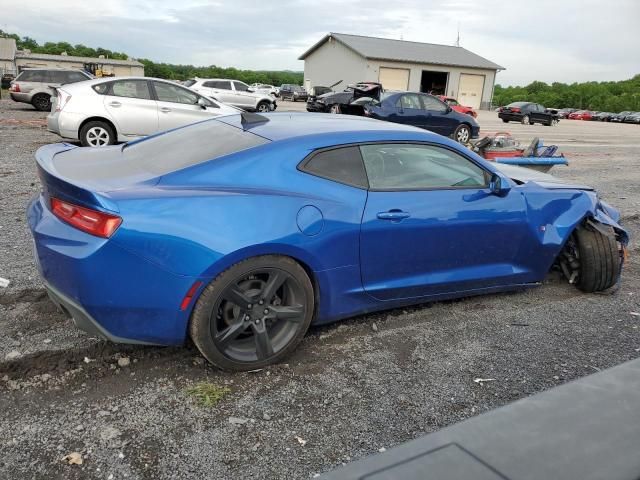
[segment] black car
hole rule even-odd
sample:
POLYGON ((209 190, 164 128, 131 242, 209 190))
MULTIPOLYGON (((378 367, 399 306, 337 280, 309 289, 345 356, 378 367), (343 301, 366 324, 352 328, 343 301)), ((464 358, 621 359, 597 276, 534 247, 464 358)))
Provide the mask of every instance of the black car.
POLYGON ((594 114, 593 114, 591 119, 593 120, 591 121, 604 121, 602 122, 610 121, 611 117, 615 114, 608 112, 598 112, 594 114))
POLYGON ((314 102, 307 102, 307 111, 313 112, 342 113, 349 113, 353 110, 352 103, 359 98, 367 98, 378 99, 382 91, 382 85, 374 82, 363 82, 348 87, 343 92, 336 92, 326 93, 317 97, 314 102))
POLYGON ((295 102, 299 100, 306 101, 308 98, 308 93, 302 87, 298 85, 288 84, 283 84, 280 88, 279 94, 282 100, 288 99, 295 102))
POLYGON ((531 102, 514 102, 504 107, 501 107, 498 116, 506 123, 510 121, 516 121, 524 124, 528 124, 532 125, 538 123, 549 126, 557 124, 559 120, 558 114, 547 111, 543 105, 531 102))
POLYGON ((624 122, 626 117, 633 114, 635 112, 629 111, 624 111, 617 114, 612 115, 610 119, 611 122, 623 123, 624 122))
MULTIPOLYGON (((323 95, 328 93, 332 93, 332 89, 330 87, 320 86, 311 87, 307 100, 307 103, 313 104, 320 95, 323 95)), ((309 108, 306 109, 309 110, 309 108)))

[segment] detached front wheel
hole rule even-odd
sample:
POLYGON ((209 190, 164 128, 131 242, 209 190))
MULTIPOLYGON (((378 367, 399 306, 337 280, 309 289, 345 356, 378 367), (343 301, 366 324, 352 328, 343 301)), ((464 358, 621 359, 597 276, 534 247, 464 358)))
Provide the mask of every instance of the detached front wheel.
POLYGON ((613 287, 619 279, 622 262, 619 245, 612 227, 600 224, 594 225, 588 223, 577 229, 569 241, 569 245, 577 267, 577 275, 576 286, 581 290, 588 293, 601 291, 613 287))
POLYGON ((304 337, 313 317, 315 304, 313 286, 304 269, 295 261, 287 257, 267 255, 246 260, 227 269, 206 287, 195 305, 190 324, 190 334, 193 341, 205 358, 214 365, 224 370, 243 371, 261 368, 279 361, 292 352, 304 337))

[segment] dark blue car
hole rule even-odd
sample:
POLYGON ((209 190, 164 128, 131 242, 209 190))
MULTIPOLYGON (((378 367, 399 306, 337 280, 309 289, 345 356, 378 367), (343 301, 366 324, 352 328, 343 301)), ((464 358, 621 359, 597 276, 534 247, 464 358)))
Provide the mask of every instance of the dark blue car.
POLYGON ((451 107, 434 96, 428 94, 409 92, 386 92, 380 93, 380 99, 361 98, 353 102, 352 107, 353 113, 357 113, 357 108, 361 106, 363 115, 373 118, 423 128, 451 138, 465 145, 470 139, 478 137, 480 128, 473 117, 455 111, 451 107))
POLYGON ((561 268, 571 283, 588 292, 610 288, 619 278, 627 235, 619 222, 619 214, 588 187, 564 184, 551 176, 515 167, 497 167, 455 142, 419 128, 346 115, 279 113, 260 115, 244 113, 205 121, 119 146, 83 148, 61 143, 43 147, 35 154, 43 190, 28 206, 28 218, 40 273, 52 299, 73 317, 77 327, 115 342, 171 345, 184 343, 189 336, 208 360, 224 369, 251 370, 279 361, 296 347, 311 324, 321 324, 373 311, 437 300, 538 286, 551 267, 561 268))

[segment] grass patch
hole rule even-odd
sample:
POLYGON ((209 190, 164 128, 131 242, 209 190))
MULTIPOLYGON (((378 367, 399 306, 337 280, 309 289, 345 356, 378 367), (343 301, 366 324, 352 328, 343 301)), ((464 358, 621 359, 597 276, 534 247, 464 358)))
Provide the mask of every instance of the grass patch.
POLYGON ((185 390, 188 396, 192 396, 201 406, 208 407, 214 406, 228 394, 232 391, 228 387, 224 387, 208 382, 200 382, 185 390))

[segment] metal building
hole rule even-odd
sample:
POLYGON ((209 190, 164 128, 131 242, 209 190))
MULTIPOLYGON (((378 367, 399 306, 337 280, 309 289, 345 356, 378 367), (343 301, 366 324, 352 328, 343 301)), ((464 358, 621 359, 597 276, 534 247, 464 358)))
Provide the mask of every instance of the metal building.
POLYGON ((313 86, 328 86, 341 81, 334 89, 342 89, 348 85, 363 81, 379 81, 386 90, 403 90, 424 92, 455 97, 462 104, 477 108, 490 108, 496 72, 505 68, 461 47, 336 33, 329 33, 298 58, 304 61, 304 86, 308 89, 313 86))

